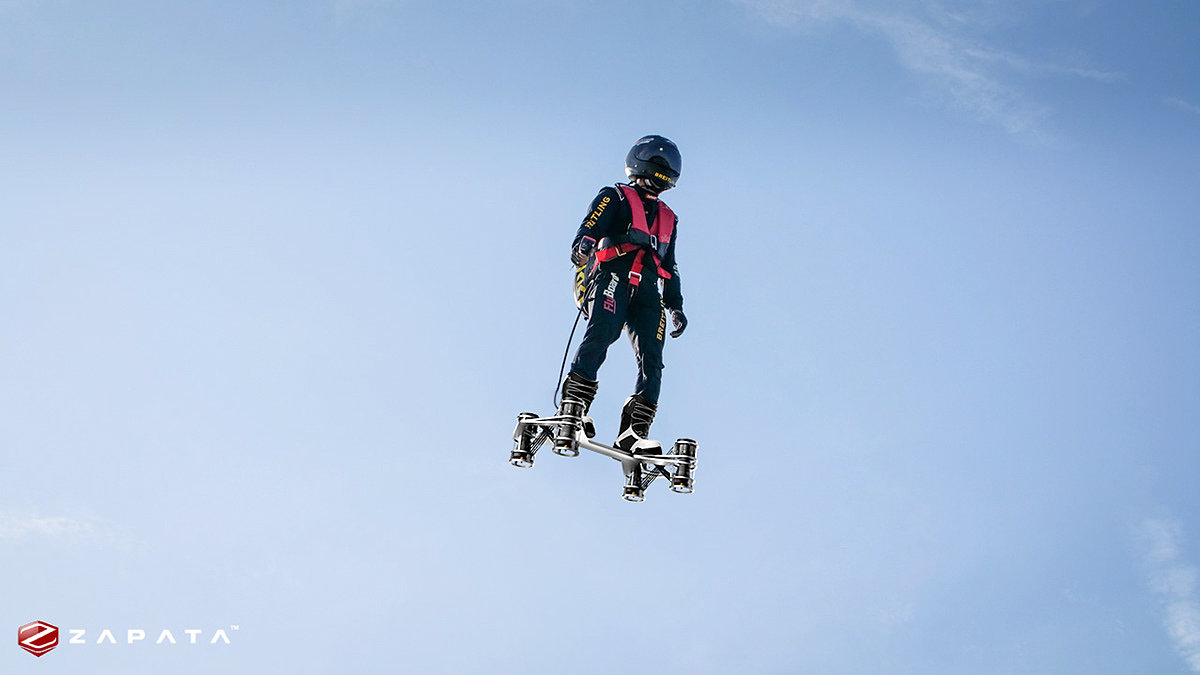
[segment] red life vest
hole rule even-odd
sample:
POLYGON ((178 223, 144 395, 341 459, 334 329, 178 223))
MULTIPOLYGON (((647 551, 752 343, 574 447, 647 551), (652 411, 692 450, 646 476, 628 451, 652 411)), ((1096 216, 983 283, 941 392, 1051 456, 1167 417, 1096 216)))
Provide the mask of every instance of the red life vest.
MULTIPOLYGON (((673 211, 659 199, 657 212, 653 223, 648 226, 643 201, 635 189, 625 184, 616 185, 624 195, 629 204, 632 218, 630 230, 622 240, 609 246, 598 249, 596 253, 596 264, 612 259, 633 251, 637 252, 630 274, 631 284, 636 285, 640 282, 643 257, 649 249, 657 268, 659 276, 666 280, 671 278, 670 272, 663 267, 662 259, 667 253, 673 232, 675 217, 673 211)), ((603 243, 608 242, 608 237, 603 243)))

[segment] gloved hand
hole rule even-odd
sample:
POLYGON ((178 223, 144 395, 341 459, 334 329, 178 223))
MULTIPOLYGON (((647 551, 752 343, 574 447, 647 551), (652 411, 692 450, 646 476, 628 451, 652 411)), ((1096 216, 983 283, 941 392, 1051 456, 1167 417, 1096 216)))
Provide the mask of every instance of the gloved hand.
POLYGON ((577 245, 572 250, 571 259, 573 264, 577 267, 582 266, 594 249, 595 245, 595 240, 589 237, 583 237, 577 245))
POLYGON ((683 333, 687 326, 687 321, 686 317, 681 309, 671 309, 670 312, 671 317, 675 330, 670 333, 671 338, 677 338, 683 333))

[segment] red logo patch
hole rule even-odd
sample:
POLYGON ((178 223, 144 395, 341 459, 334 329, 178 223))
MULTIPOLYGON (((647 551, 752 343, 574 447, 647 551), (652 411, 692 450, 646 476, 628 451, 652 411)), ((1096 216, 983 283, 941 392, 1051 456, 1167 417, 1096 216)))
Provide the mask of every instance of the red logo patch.
POLYGON ((21 648, 37 657, 41 656, 55 648, 58 644, 59 638, 59 628, 43 621, 35 621, 18 628, 18 644, 21 648))

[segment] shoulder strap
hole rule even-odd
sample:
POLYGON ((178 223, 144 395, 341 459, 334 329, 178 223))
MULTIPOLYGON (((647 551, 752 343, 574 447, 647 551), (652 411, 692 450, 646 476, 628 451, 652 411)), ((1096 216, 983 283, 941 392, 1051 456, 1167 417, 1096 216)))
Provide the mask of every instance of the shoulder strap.
POLYGON ((670 272, 662 268, 661 257, 665 254, 673 232, 675 216, 672 210, 661 200, 657 200, 657 211, 653 225, 647 225, 644 203, 640 196, 633 187, 625 184, 617 184, 618 191, 630 205, 631 223, 628 241, 608 246, 602 241, 597 252, 597 260, 603 262, 632 251, 637 251, 631 274, 631 280, 640 280, 641 276, 642 260, 645 250, 642 246, 649 246, 660 275, 664 278, 670 278, 670 272))
POLYGON ((631 214, 631 229, 648 234, 650 233, 650 229, 647 224, 645 214, 645 209, 641 198, 633 187, 623 184, 618 184, 618 187, 629 203, 631 214))
POLYGON ((675 215, 672 209, 664 202, 660 198, 658 212, 653 228, 653 232, 657 237, 660 244, 665 244, 669 242, 673 234, 673 230, 675 221, 675 215))

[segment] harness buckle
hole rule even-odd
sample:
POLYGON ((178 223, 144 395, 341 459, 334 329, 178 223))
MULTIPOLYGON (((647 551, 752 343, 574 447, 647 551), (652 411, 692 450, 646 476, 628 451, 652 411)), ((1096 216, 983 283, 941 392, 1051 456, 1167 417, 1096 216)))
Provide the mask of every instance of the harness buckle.
POLYGON ((639 286, 642 278, 642 273, 631 270, 629 277, 630 282, 632 286, 639 286))
POLYGON ((650 246, 653 250, 657 251, 658 247, 658 239, 656 235, 652 234, 649 235, 650 241, 650 246))

